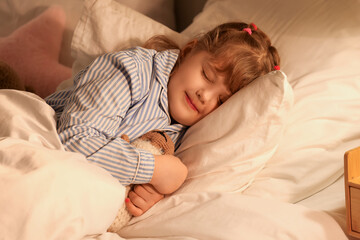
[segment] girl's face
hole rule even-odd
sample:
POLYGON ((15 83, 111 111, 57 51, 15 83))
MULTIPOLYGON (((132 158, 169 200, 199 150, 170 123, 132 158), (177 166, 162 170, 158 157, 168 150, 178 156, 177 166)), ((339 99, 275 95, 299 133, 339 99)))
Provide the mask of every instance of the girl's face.
POLYGON ((232 95, 225 82, 224 77, 219 75, 210 67, 209 62, 210 56, 205 50, 193 53, 189 53, 183 60, 171 76, 168 85, 168 99, 170 115, 174 121, 187 126, 191 126, 203 118, 214 110, 224 102, 232 95))

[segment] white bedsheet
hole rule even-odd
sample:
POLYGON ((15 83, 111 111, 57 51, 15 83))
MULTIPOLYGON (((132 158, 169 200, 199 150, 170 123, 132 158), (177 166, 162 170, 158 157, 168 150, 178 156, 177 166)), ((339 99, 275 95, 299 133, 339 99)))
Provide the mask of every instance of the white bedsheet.
POLYGON ((343 176, 339 178, 339 179, 329 186, 321 191, 303 200, 296 203, 297 205, 301 205, 315 210, 324 211, 333 217, 343 229, 345 231, 347 230, 346 223, 346 216, 345 197, 344 180, 343 176))
POLYGON ((230 193, 183 193, 170 196, 161 201, 141 217, 133 218, 128 226, 122 230, 121 237, 116 234, 104 232, 111 223, 124 199, 124 188, 103 169, 88 163, 82 155, 63 151, 59 145, 55 129, 54 112, 41 99, 30 93, 8 90, 0 90, 0 118, 1 122, 0 133, 0 188, 4 190, 0 197, 0 239, 44 240, 61 239, 216 239, 300 239, 335 240, 347 239, 341 228, 334 219, 324 212, 310 209, 302 206, 273 200, 267 200, 256 197, 230 193), (47 141, 39 141, 46 136, 47 141))

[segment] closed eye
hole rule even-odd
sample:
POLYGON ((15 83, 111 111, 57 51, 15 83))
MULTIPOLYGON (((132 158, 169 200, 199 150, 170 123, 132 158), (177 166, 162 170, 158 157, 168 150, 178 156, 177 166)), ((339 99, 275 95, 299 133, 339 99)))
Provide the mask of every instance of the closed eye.
POLYGON ((209 82, 211 83, 215 83, 215 81, 209 78, 206 73, 203 67, 202 72, 202 74, 205 79, 209 82))

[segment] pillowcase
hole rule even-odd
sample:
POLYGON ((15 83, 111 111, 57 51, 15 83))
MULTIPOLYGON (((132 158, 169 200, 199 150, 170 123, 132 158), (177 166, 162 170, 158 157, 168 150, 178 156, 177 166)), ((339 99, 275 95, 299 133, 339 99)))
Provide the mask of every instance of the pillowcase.
POLYGON ((71 49, 75 61, 73 65, 73 74, 77 73, 91 62, 98 56, 105 53, 122 50, 131 47, 141 45, 152 36, 162 34, 168 36, 180 45, 184 44, 187 40, 187 37, 184 37, 177 32, 172 30, 164 25, 114 0, 85 0, 83 12, 74 32, 71 49))
POLYGON ((323 1, 306 0, 302 1, 232 0, 209 0, 201 13, 196 17, 194 21, 182 34, 190 36, 209 29, 222 22, 237 20, 252 22, 269 35, 274 46, 278 48, 282 60, 281 69, 286 73, 294 91, 295 99, 294 107, 289 114, 283 137, 275 155, 267 164, 244 194, 277 199, 294 203, 311 195, 321 190, 343 175, 343 154, 348 150, 360 145, 360 130, 358 126, 360 119, 360 63, 359 59, 360 53, 359 43, 360 39, 360 2, 355 0, 339 1, 335 0, 323 1))
POLYGON ((191 127, 187 131, 179 148, 176 152, 188 168, 188 178, 177 193, 186 192, 241 192, 247 187, 276 151, 281 137, 285 120, 293 102, 293 93, 285 74, 280 71, 275 71, 260 77, 244 88, 240 90, 221 106, 206 117, 191 127))
MULTIPOLYGON (((60 63, 65 65, 71 67, 74 60, 71 56, 71 44, 73 33, 82 13, 84 0, 33 0, 29 1, 17 0, 11 0, 0 4, 0 37, 4 37, 9 35, 14 31, 26 23, 40 15, 48 7, 55 5, 62 7, 67 17, 67 20, 65 24, 65 30, 61 44, 61 48, 59 60, 60 63)), ((130 1, 126 0, 116 0, 116 1, 126 5, 174 29, 176 24, 175 23, 174 4, 173 0, 155 0, 151 1, 135 0, 130 1)))
POLYGON ((358 64, 350 62, 349 59, 358 59, 358 51, 349 51, 349 49, 359 49, 358 44, 360 29, 356 27, 360 20, 359 12, 360 10, 360 3, 356 0, 336 1, 338 0, 322 1, 321 0, 289 1, 281 0, 277 1, 255 0, 250 2, 245 0, 208 0, 202 12, 198 14, 191 25, 182 32, 182 34, 191 37, 202 32, 205 32, 221 23, 234 20, 238 21, 253 22, 269 36, 273 44, 279 51, 281 58, 281 69, 286 73, 291 84, 295 84, 302 81, 303 76, 316 72, 325 71, 329 69, 337 68, 338 72, 347 73, 346 67, 350 65, 355 68, 358 64))
MULTIPOLYGON (((189 129, 184 138, 180 147, 176 153, 189 168, 188 179, 178 192, 207 191, 241 191, 245 189, 257 173, 263 168, 265 163, 275 152, 282 133, 283 122, 292 104, 293 98, 292 90, 284 73, 277 71, 262 77, 236 94, 218 109, 189 129)), ((164 34, 176 41, 182 46, 189 38, 171 30, 157 22, 114 1, 110 0, 95 1, 89 0, 85 2, 85 10, 75 31, 72 46, 73 55, 76 59, 73 69, 74 74, 90 62, 97 56, 104 53, 123 49, 132 46, 141 44, 153 35, 164 34)))

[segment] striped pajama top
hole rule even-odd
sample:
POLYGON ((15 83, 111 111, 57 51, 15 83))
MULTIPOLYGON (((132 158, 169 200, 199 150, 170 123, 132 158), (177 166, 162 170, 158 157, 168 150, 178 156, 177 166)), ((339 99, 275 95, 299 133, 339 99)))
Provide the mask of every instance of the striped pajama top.
POLYGON ((66 150, 79 152, 85 155, 90 162, 97 164, 108 171, 124 185, 147 183, 151 180, 154 169, 154 156, 146 151, 135 148, 120 137, 124 134, 128 135, 131 141, 151 130, 158 129, 166 131, 177 147, 186 129, 182 124, 172 124, 168 109, 167 85, 171 71, 174 66, 178 56, 178 52, 174 50, 169 50, 161 52, 138 47, 124 51, 102 55, 86 68, 77 74, 74 78, 74 87, 56 92, 45 99, 48 104, 55 110, 57 118, 57 127, 59 136, 66 150))

